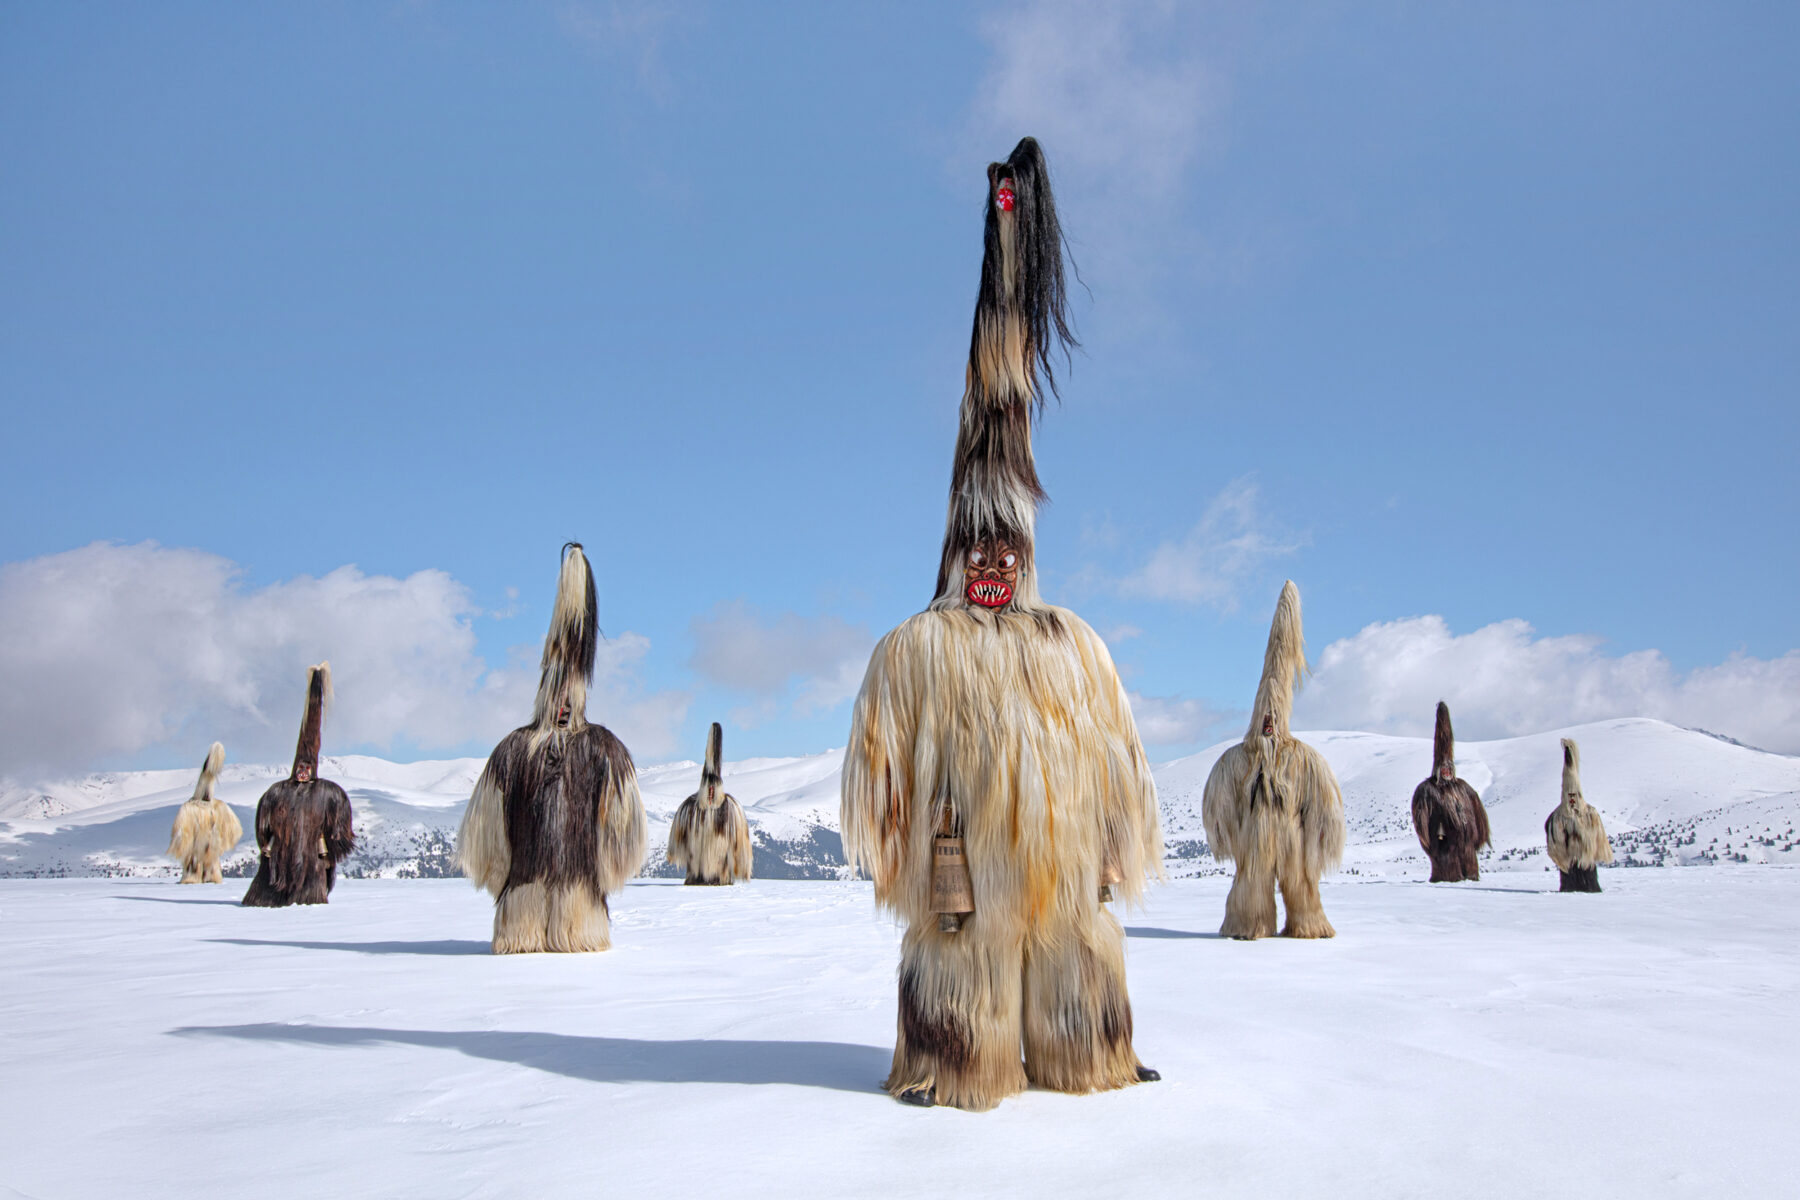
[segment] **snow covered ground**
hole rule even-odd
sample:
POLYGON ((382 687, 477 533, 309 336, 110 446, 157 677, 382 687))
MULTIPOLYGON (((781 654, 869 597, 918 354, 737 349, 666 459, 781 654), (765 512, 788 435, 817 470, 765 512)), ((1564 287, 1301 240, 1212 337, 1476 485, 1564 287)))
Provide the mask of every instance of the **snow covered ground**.
MULTIPOLYGON (((1767 753, 1659 721, 1627 718, 1504 740, 1458 743, 1459 772, 1480 791, 1491 817, 1495 848, 1484 857, 1484 869, 1544 871, 1543 821, 1560 793, 1560 736, 1576 736, 1583 749, 1585 795, 1603 813, 1621 861, 1636 865, 1727 862, 1800 863, 1800 758, 1767 753)), ((175 875, 164 853, 175 809, 191 794, 195 771, 150 771, 0 789, 0 876, 175 875)), ((454 835, 481 759, 398 764, 361 756, 327 757, 321 773, 345 786, 355 807, 359 849, 345 867, 351 876, 434 877, 451 872, 454 835)), ((1430 771, 1430 739, 1325 731, 1300 735, 1323 751, 1342 784, 1349 830, 1345 874, 1422 878, 1429 873, 1410 826, 1410 793, 1430 771)), ((844 859, 836 825, 842 750, 794 758, 726 762, 725 786, 744 804, 756 839, 758 878, 834 878, 842 874, 844 859)), ((1163 810, 1168 870, 1178 878, 1220 872, 1204 841, 1199 809, 1205 778, 1226 744, 1154 768, 1163 810)), ((647 872, 663 870, 661 843, 676 808, 698 784, 699 764, 679 762, 645 767, 639 774, 653 842, 647 872)), ((220 792, 250 830, 257 797, 288 767, 231 764, 223 773, 220 792)), ((250 874, 253 848, 248 839, 228 862, 228 873, 250 874)))
POLYGON ((615 899, 615 950, 599 955, 494 957, 487 953, 491 902, 461 880, 342 880, 328 908, 243 910, 236 885, 183 887, 161 879, 0 880, 0 1195, 52 1198, 184 1195, 451 1196, 726 1194, 750 1196, 1779 1196, 1796 1187, 1800 869, 1733 865, 1605 873, 1605 894, 1562 896, 1540 869, 1457 886, 1340 875, 1323 889, 1335 941, 1236 943, 1215 938, 1227 881, 1214 877, 1153 887, 1149 910, 1126 914, 1138 1049, 1165 1082, 1085 1098, 1030 1092, 987 1114, 905 1108, 876 1090, 891 1053, 898 937, 862 883, 763 881, 723 890, 641 881, 615 899))

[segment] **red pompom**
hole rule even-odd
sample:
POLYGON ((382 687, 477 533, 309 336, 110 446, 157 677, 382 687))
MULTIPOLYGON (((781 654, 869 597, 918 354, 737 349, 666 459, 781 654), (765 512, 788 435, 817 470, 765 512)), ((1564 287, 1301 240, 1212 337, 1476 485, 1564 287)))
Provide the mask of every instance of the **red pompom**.
POLYGON ((1010 180, 1002 183, 997 190, 995 199, 998 207, 1001 211, 1011 211, 1015 204, 1015 194, 1010 180))

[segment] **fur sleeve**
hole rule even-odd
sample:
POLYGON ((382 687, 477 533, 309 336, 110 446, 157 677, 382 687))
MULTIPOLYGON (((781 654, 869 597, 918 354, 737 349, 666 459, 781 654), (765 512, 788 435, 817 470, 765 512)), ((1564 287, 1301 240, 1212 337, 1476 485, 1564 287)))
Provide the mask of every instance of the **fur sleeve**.
POLYGON ((731 860, 728 865, 731 878, 746 880, 752 878, 753 858, 753 845, 746 815, 734 797, 727 795, 724 802, 730 812, 730 830, 732 839, 731 860))
POLYGON ((254 831, 258 849, 260 854, 269 854, 274 834, 273 814, 274 802, 272 798, 274 787, 270 787, 259 801, 254 820, 254 831))
POLYGON ((1490 824, 1484 806, 1472 785, 1468 785, 1475 836, 1475 845, 1478 850, 1492 845, 1490 824))
POLYGON ((184 803, 179 807, 173 824, 171 839, 167 854, 179 861, 185 860, 193 846, 196 837, 198 820, 195 810, 197 806, 191 803, 184 803))
POLYGON ((591 726, 600 734, 599 745, 605 759, 605 777, 598 816, 597 869, 604 891, 609 893, 618 890, 643 867, 647 849, 647 820, 641 798, 634 764, 627 750, 609 731, 591 726))
POLYGON ((897 903, 908 843, 921 798, 915 795, 913 774, 918 707, 914 676, 918 653, 909 646, 910 621, 887 634, 875 648, 854 708, 841 779, 840 826, 848 865, 866 873, 874 882, 877 902, 891 906, 897 903))
POLYGON ((1427 779, 1417 786, 1411 800, 1411 810, 1413 825, 1418 840, 1422 848, 1429 854, 1431 850, 1429 824, 1432 781, 1427 779))
POLYGON ((465 876, 476 886, 498 897, 510 872, 510 850, 505 827, 505 764, 508 760, 505 741, 489 758, 466 806, 457 837, 457 860, 465 876))
POLYGON ((340 862, 355 850, 355 841, 353 825, 354 813, 351 801, 341 787, 332 784, 333 794, 328 798, 326 821, 323 833, 328 856, 334 864, 340 862))
POLYGON ((1563 813, 1560 806, 1545 820, 1547 854, 1560 871, 1567 872, 1573 864, 1574 857, 1567 839, 1563 821, 1559 819, 1563 813))
POLYGON ((229 853, 241 839, 243 831, 241 823, 234 810, 228 805, 220 801, 222 812, 220 820, 221 834, 221 853, 229 853))
POLYGON ((1250 757, 1242 743, 1234 743, 1223 752, 1208 775, 1203 794, 1202 817, 1210 851, 1215 859, 1222 862, 1235 862, 1237 852, 1231 836, 1238 826, 1247 790, 1250 757))
POLYGON ((1346 841, 1346 827, 1340 789, 1334 774, 1322 755, 1311 746, 1296 741, 1295 746, 1298 756, 1295 794, 1298 800, 1302 845, 1308 871, 1314 878, 1337 867, 1341 861, 1346 841))
POLYGON ((689 797, 680 805, 670 827, 665 857, 667 862, 683 868, 687 867, 692 851, 690 844, 690 828, 698 807, 698 794, 689 797))
POLYGON ((1593 841, 1594 861, 1598 863, 1612 863, 1614 859, 1612 848, 1598 809, 1590 806, 1589 811, 1591 815, 1591 837, 1593 841))
POLYGON ((1116 888, 1122 902, 1141 902, 1146 875, 1164 879, 1163 847, 1156 789, 1125 690, 1103 640, 1084 622, 1070 614, 1066 617, 1075 635, 1088 694, 1088 707, 1105 754, 1106 781, 1102 807, 1102 852, 1105 859, 1115 865, 1123 878, 1116 888))

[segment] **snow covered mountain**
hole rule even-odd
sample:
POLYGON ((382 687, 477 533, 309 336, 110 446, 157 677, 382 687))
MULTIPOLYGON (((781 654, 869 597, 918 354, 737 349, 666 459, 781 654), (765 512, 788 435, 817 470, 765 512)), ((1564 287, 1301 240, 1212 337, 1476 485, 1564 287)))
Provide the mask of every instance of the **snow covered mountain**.
MULTIPOLYGON (((1583 748, 1583 785, 1606 819, 1621 865, 1648 866, 1726 861, 1758 863, 1795 861, 1795 826, 1800 823, 1800 758, 1768 753, 1650 719, 1622 719, 1511 739, 1459 742, 1459 774, 1479 790, 1490 813, 1495 845, 1483 858, 1487 868, 1545 870, 1542 821, 1556 800, 1560 774, 1559 737, 1575 737, 1583 748)), ((163 855, 175 808, 191 794, 196 769, 133 772, 0 790, 0 876, 173 875, 174 867, 163 855)), ((366 756, 327 757, 320 774, 343 785, 355 804, 359 850, 345 866, 349 877, 432 877, 452 874, 455 830, 483 760, 461 759, 398 764, 366 756)), ((756 842, 756 874, 763 878, 829 878, 844 874, 844 857, 836 823, 842 749, 797 758, 744 760, 725 764, 726 787, 745 807, 756 842)), ((1414 786, 1430 772, 1430 740, 1325 730, 1300 735, 1325 753, 1343 788, 1350 834, 1344 870, 1355 875, 1424 875, 1427 867, 1410 828, 1409 800, 1414 786)), ((1200 812, 1205 778, 1227 742, 1156 767, 1170 875, 1182 877, 1221 873, 1205 844, 1200 812)), ((642 768, 640 783, 653 835, 645 875, 674 874, 662 860, 663 836, 676 808, 698 783, 699 763, 684 761, 642 768)), ((250 828, 257 799, 287 766, 227 765, 218 791, 250 828)), ((249 837, 227 861, 227 874, 248 874, 253 862, 249 837)))

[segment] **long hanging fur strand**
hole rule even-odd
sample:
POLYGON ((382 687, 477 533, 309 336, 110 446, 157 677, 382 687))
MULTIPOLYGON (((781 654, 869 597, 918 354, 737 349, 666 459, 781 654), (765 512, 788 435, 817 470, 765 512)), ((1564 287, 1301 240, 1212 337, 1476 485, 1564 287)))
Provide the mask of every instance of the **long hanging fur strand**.
POLYGON ((1293 736, 1290 730, 1293 692, 1306 670, 1299 592, 1291 580, 1284 583, 1271 628, 1255 705, 1245 739, 1225 751, 1210 773, 1203 795, 1203 821, 1214 856, 1237 866, 1221 934, 1247 940, 1276 933, 1275 891, 1278 885, 1288 914, 1282 935, 1299 938, 1333 937, 1335 932, 1323 910, 1318 880, 1340 862, 1346 837, 1340 787, 1322 755, 1293 736))
POLYGON ((241 823, 233 810, 215 795, 216 782, 224 761, 224 746, 214 741, 204 759, 193 796, 178 809, 173 825, 168 854, 181 864, 180 883, 223 883, 221 859, 236 846, 242 835, 241 823))
POLYGON ((1436 711, 1432 775, 1417 786, 1410 805, 1416 834, 1432 865, 1430 882, 1452 882, 1479 880, 1479 850, 1491 842, 1488 818, 1477 791, 1455 775, 1454 735, 1448 706, 1440 700, 1436 711))

